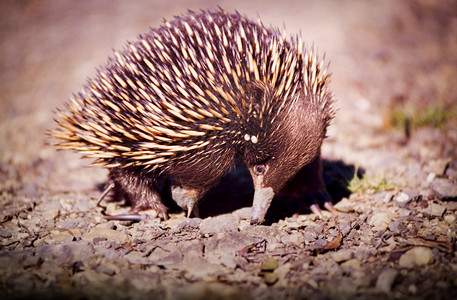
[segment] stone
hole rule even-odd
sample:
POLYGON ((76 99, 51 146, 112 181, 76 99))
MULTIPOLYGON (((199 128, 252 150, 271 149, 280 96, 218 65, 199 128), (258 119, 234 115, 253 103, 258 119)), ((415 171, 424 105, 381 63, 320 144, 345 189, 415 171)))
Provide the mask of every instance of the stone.
POLYGON ((50 240, 51 240, 55 243, 62 243, 71 242, 74 238, 74 236, 70 231, 66 230, 65 231, 61 231, 54 233, 52 233, 48 236, 50 240))
POLYGON ((403 221, 396 220, 392 222, 388 225, 389 230, 393 233, 397 234, 402 233, 400 232, 406 228, 402 222, 403 221))
POLYGON ((355 270, 359 270, 361 265, 361 262, 357 259, 353 258, 355 259, 351 259, 342 263, 341 266, 343 268, 351 268, 355 270))
POLYGON ((399 262, 400 267, 407 268, 412 268, 416 266, 423 266, 428 264, 432 262, 433 260, 433 253, 429 248, 423 247, 416 247, 409 250, 400 257, 399 262))
POLYGON ((109 276, 112 276, 116 274, 116 272, 115 268, 111 268, 113 267, 111 266, 102 265, 95 268, 95 272, 100 273, 102 273, 109 276))
POLYGON ((305 242, 305 240, 302 233, 296 232, 294 232, 290 234, 286 234, 281 237, 281 241, 283 244, 297 246, 297 247, 301 247, 305 242))
POLYGON ((263 262, 261 266, 261 271, 264 272, 271 272, 275 270, 278 266, 277 260, 271 257, 270 257, 263 262))
POLYGON ((411 211, 409 209, 401 208, 398 211, 398 215, 401 217, 406 217, 410 215, 411 215, 411 211))
POLYGON ((239 218, 231 214, 227 214, 214 217, 210 217, 203 220, 200 225, 200 231, 204 234, 214 234, 221 233, 234 232, 238 231, 238 224, 239 218))
POLYGON ((185 270, 185 278, 190 281, 202 280, 207 281, 215 279, 218 275, 225 274, 221 270, 220 265, 210 263, 206 260, 201 258, 192 265, 184 264, 183 266, 181 263, 179 267, 185 270))
POLYGON ((245 208, 241 208, 233 212, 233 214, 241 219, 246 220, 250 220, 251 216, 252 207, 243 207, 245 208))
POLYGON ((285 279, 290 272, 292 266, 290 262, 288 263, 286 263, 279 266, 275 269, 274 273, 278 275, 278 276, 281 280, 285 279))
POLYGON ((396 270, 391 268, 387 268, 383 270, 382 270, 378 277, 376 281, 376 289, 384 293, 388 293, 392 290, 392 286, 399 272, 396 270))
POLYGON ((441 199, 446 200, 456 199, 457 197, 457 184, 454 183, 449 180, 441 178, 436 178, 431 182, 430 187, 435 194, 441 199))
POLYGON ((436 174, 432 172, 430 172, 427 177, 426 180, 429 184, 430 183, 436 178, 436 174))
POLYGON ((447 223, 453 225, 451 224, 455 224, 456 220, 456 216, 454 215, 446 215, 444 218, 444 219, 447 223))
POLYGON ((404 207, 411 202, 412 198, 411 196, 404 192, 400 192, 396 195, 395 200, 399 207, 404 207))
POLYGON ((444 158, 446 159, 442 159, 432 160, 428 162, 428 168, 430 172, 432 172, 438 176, 440 176, 444 175, 448 166, 451 161, 451 159, 449 158, 444 158))
POLYGON ((162 249, 156 249, 150 254, 148 258, 152 261, 151 262, 157 265, 167 266, 168 265, 176 265, 182 262, 183 258, 183 254, 178 250, 175 250, 170 252, 161 250, 162 249))
POLYGON ((86 241, 92 242, 93 240, 98 238, 102 238, 122 244, 128 242, 129 238, 127 234, 123 232, 115 230, 109 228, 104 224, 100 224, 95 227, 91 229, 88 233, 82 236, 82 239, 86 241))
POLYGON ((235 258, 235 257, 230 254, 226 254, 228 255, 222 255, 219 260, 221 263, 223 265, 230 269, 235 270, 235 269, 237 266, 237 262, 235 258))
POLYGON ((348 249, 343 249, 332 253, 332 258, 335 262, 340 263, 342 262, 347 261, 353 258, 353 254, 352 250, 348 249))
POLYGON ((353 203, 349 201, 349 199, 345 197, 346 198, 341 199, 341 201, 340 201, 333 206, 339 211, 347 213, 353 211, 354 211, 354 207, 353 203))
POLYGON ((93 246, 85 242, 68 242, 70 243, 48 245, 37 248, 36 254, 41 260, 45 261, 49 261, 55 264, 61 265, 66 264, 71 264, 76 261, 83 261, 94 255, 94 250, 93 246))
POLYGON ((132 264, 146 264, 151 263, 150 259, 147 257, 145 257, 145 254, 141 252, 137 251, 132 251, 130 252, 123 257, 132 264))
POLYGON ((446 211, 446 207, 443 205, 435 203, 431 203, 430 207, 429 205, 430 215, 437 217, 442 217, 446 211))
POLYGON ((418 289, 416 285, 412 284, 411 283, 408 287, 408 291, 412 294, 414 295, 415 294, 418 292, 418 289))
POLYGON ((179 224, 177 228, 180 229, 187 228, 185 227, 193 228, 197 228, 201 225, 202 219, 200 218, 190 218, 179 224))
POLYGON ((45 209, 42 214, 43 219, 46 220, 55 220, 60 213, 60 210, 57 208, 51 208, 49 209, 45 209))
POLYGON ((380 212, 375 214, 369 219, 368 224, 372 226, 372 230, 375 231, 385 231, 388 227, 391 221, 391 219, 388 213, 380 212))
POLYGON ((273 273, 264 273, 263 276, 266 284, 271 285, 272 285, 277 282, 279 278, 277 274, 273 273))

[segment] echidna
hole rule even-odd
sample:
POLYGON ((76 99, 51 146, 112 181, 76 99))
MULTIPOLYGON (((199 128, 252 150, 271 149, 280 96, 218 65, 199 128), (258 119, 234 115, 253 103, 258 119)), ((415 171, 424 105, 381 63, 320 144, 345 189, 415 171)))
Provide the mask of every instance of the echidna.
POLYGON ((55 143, 59 148, 76 150, 96 161, 92 164, 110 169, 110 179, 116 186, 116 191, 131 201, 134 211, 152 208, 163 218, 167 218, 167 208, 162 204, 157 183, 164 178, 172 178, 172 198, 190 213, 199 199, 233 166, 236 158, 241 157, 249 168, 255 189, 251 223, 262 223, 274 195, 302 169, 300 179, 307 192, 314 194, 325 190, 321 177, 320 148, 333 114, 333 97, 328 88, 329 76, 323 62, 311 51, 305 48, 299 36, 289 38, 277 29, 264 26, 260 21, 254 22, 237 13, 233 14, 220 10, 214 11, 191 12, 177 17, 145 35, 140 35, 136 42, 129 42, 122 51, 115 51, 114 55, 93 79, 89 80, 83 90, 72 98, 65 110, 58 110, 58 128, 50 133, 61 141, 55 143))

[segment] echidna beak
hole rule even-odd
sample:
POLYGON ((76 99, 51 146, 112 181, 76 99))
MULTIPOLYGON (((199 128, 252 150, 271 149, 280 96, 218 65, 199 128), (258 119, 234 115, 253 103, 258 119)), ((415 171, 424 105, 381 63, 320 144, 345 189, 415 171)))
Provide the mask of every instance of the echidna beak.
POLYGON ((255 189, 252 209, 251 218, 251 225, 255 225, 263 223, 265 216, 275 194, 271 187, 263 187, 255 186, 255 189))

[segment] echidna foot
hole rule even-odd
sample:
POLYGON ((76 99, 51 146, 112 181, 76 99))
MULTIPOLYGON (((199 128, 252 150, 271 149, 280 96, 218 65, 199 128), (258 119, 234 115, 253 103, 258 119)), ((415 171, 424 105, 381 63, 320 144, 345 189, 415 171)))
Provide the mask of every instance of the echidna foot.
POLYGON ((196 217, 199 217, 199 213, 198 208, 196 205, 197 201, 201 198, 201 195, 205 192, 201 190, 196 188, 194 188, 181 186, 177 185, 173 185, 171 189, 172 195, 173 200, 183 209, 187 210, 187 217, 189 218, 192 212, 193 212, 196 217))
POLYGON ((320 217, 324 216, 320 207, 322 205, 331 213, 335 215, 336 213, 337 215, 337 211, 333 206, 331 197, 325 189, 321 189, 321 190, 314 194, 309 196, 313 203, 310 207, 310 210, 316 215, 320 217))

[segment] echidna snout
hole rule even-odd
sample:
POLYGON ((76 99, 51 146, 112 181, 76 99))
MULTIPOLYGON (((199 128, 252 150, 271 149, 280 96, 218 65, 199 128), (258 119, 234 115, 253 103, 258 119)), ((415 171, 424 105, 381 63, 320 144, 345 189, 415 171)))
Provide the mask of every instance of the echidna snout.
MULTIPOLYGON (((300 197, 305 197, 306 193, 313 194, 324 188, 321 176, 320 147, 325 136, 325 124, 320 121, 319 108, 303 99, 294 104, 291 110, 285 114, 279 114, 278 124, 280 128, 272 131, 270 135, 265 137, 252 148, 255 150, 245 151, 245 158, 252 177, 255 190, 252 210, 251 223, 257 224, 262 223, 273 198, 290 180, 302 170, 297 180, 301 181, 302 188, 306 189, 300 197), (268 151, 259 161, 258 153, 268 151)), ((305 98, 305 94, 298 96, 305 98)))
POLYGON ((131 42, 122 51, 115 51, 114 55, 67 105, 65 109, 58 111, 57 128, 50 134, 60 140, 55 143, 59 148, 76 150, 95 160, 94 165, 110 169, 110 181, 116 185, 114 198, 123 198, 131 202, 133 211, 152 208, 163 218, 167 218, 167 210, 160 197, 160 182, 165 178, 172 178, 172 198, 189 213, 196 209, 197 202, 233 166, 236 159, 241 156, 250 170, 255 188, 251 223, 262 223, 274 195, 283 189, 292 195, 326 195, 321 173, 320 148, 333 115, 333 96, 328 88, 329 76, 323 63, 312 50, 306 49, 299 36, 288 37, 277 29, 250 20, 237 13, 232 14, 219 10, 181 15, 131 42))

